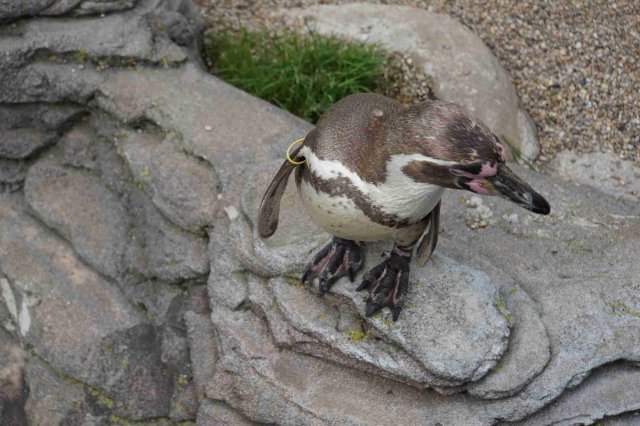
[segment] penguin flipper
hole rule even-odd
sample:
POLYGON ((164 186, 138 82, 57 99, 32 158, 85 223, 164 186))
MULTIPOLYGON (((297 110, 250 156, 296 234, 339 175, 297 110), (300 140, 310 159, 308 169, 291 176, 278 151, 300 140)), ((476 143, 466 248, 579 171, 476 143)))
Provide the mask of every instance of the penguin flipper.
MULTIPOLYGON (((268 187, 263 197, 258 211, 257 224, 258 232, 261 238, 268 238, 274 234, 278 226, 279 215, 281 199, 287 187, 289 175, 297 166, 289 161, 285 160, 268 187)), ((302 146, 292 152, 291 157, 295 159, 302 146)))
POLYGON ((436 247, 438 240, 439 225, 441 202, 443 201, 439 201, 432 211, 428 214, 426 219, 428 229, 422 239, 417 249, 416 263, 421 267, 424 266, 429 259, 436 247))

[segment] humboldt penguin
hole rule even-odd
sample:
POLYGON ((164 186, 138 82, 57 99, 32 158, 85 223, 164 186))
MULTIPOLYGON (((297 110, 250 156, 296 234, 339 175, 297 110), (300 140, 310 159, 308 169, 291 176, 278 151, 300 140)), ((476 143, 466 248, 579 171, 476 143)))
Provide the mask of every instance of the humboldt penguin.
POLYGON ((301 280, 317 284, 321 294, 325 294, 340 277, 346 276, 353 282, 364 261, 364 242, 392 240, 394 247, 383 255, 383 261, 365 273, 357 290, 369 290, 365 315, 374 315, 385 307, 390 308, 393 320, 397 320, 405 301, 409 283, 410 261, 415 250, 418 265, 426 263, 437 244, 441 198, 446 188, 466 190, 482 195, 496 195, 509 200, 535 213, 547 215, 550 211, 549 203, 505 165, 505 151, 498 138, 487 126, 461 106, 440 100, 431 100, 408 107, 384 96, 369 93, 351 95, 334 104, 319 120, 316 126, 286 159, 264 195, 259 210, 257 223, 259 236, 269 238, 277 229, 280 200, 285 190, 290 173, 296 168, 295 181, 306 212, 316 224, 333 236, 332 241, 318 252, 306 267, 301 280))

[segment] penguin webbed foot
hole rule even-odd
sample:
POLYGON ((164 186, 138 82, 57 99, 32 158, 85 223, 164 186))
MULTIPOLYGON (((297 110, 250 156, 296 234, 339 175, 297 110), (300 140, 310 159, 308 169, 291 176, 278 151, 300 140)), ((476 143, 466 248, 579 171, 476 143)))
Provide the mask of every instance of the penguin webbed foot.
POLYGON ((330 289, 337 280, 343 276, 348 276, 351 282, 353 282, 356 274, 362 266, 364 258, 364 245, 361 243, 336 237, 334 237, 331 242, 315 255, 313 259, 306 267, 301 279, 303 283, 308 282, 312 284, 317 280, 319 292, 322 296, 330 289))
POLYGON ((366 273, 357 291, 369 289, 369 296, 367 300, 365 313, 366 317, 370 317, 381 311, 384 307, 388 307, 392 314, 393 321, 397 320, 405 302, 405 297, 408 290, 411 254, 411 249, 395 245, 391 252, 382 255, 386 259, 366 273))

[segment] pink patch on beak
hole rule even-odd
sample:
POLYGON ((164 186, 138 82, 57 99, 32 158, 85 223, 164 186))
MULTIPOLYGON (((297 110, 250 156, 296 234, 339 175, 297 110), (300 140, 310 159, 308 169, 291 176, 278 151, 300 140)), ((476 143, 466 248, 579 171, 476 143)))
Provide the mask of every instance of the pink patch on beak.
POLYGON ((483 186, 482 185, 482 181, 484 181, 484 179, 475 179, 473 180, 468 182, 467 184, 472 191, 477 193, 481 195, 491 195, 491 193, 483 186))
POLYGON ((483 163, 480 171, 478 175, 480 177, 487 177, 496 175, 497 171, 497 162, 492 165, 489 163, 483 163))

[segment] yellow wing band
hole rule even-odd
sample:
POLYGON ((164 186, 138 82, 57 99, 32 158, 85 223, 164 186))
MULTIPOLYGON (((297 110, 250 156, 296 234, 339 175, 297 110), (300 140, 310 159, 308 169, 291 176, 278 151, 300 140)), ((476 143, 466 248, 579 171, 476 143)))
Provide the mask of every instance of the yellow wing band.
POLYGON ((300 165, 305 163, 307 159, 300 161, 294 161, 290 156, 290 152, 292 147, 297 144, 303 141, 304 141, 305 137, 300 139, 296 140, 290 144, 286 151, 286 157, 287 161, 294 165, 300 165))

